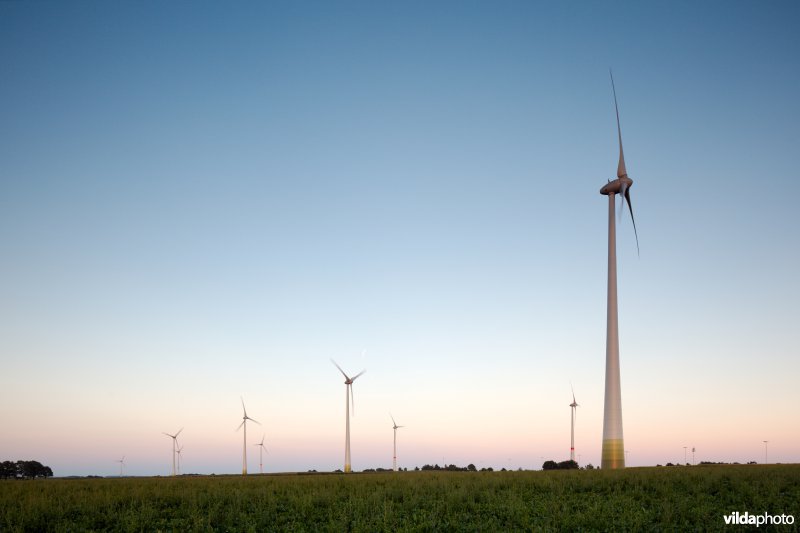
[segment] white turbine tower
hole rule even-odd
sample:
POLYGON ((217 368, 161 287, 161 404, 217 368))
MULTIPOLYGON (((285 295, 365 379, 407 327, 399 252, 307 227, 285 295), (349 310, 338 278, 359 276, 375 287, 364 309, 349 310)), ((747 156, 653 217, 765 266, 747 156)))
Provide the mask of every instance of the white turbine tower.
POLYGON ((350 406, 351 398, 353 405, 352 409, 354 414, 354 400, 352 388, 352 383, 366 371, 364 370, 350 378, 332 358, 331 361, 343 375, 346 379, 345 383, 346 387, 346 427, 345 450, 345 455, 344 472, 347 473, 351 472, 350 439, 350 406))
POLYGON ((176 450, 177 458, 177 472, 180 476, 181 472, 181 454, 184 446, 182 445, 176 450))
POLYGON ((242 421, 238 427, 237 426, 237 431, 243 427, 244 428, 243 441, 243 466, 242 475, 247 475, 247 469, 246 446, 246 422, 249 420, 255 423, 261 425, 256 420, 251 418, 247 415, 245 405, 242 398, 240 397, 243 409, 243 414, 242 421))
POLYGON ((633 215, 630 194, 630 188, 633 182, 627 175, 624 158, 617 101, 612 74, 611 79, 615 105, 620 153, 616 180, 610 181, 600 189, 600 193, 609 197, 608 233, 608 271, 606 360, 604 416, 601 468, 625 468, 622 417, 619 355, 617 292, 616 255, 615 195, 620 194, 622 207, 627 202, 633 224, 638 249, 638 236, 633 215))
POLYGON ((263 434, 261 442, 259 443, 254 444, 254 446, 258 446, 259 447, 260 457, 260 473, 263 474, 263 451, 267 451, 267 453, 269 453, 264 444, 265 436, 263 434))
POLYGON ((114 461, 120 463, 120 477, 124 476, 123 475, 123 470, 125 458, 125 456, 123 456, 120 460, 116 460, 114 461))
POLYGON ((183 428, 182 428, 173 435, 165 432, 163 434, 173 439, 172 452, 172 476, 176 476, 176 460, 177 440, 177 436, 182 432, 183 428))
POLYGON ((394 436, 393 457, 393 470, 397 472, 397 462, 396 447, 396 443, 397 429, 405 427, 406 426, 398 426, 390 413, 391 418, 393 423, 394 436))
POLYGON ((573 402, 570 404, 571 410, 571 439, 570 456, 570 460, 574 461, 575 459, 574 432, 575 423, 576 417, 576 409, 579 405, 576 401, 574 393, 574 389, 571 384, 573 398, 573 402))

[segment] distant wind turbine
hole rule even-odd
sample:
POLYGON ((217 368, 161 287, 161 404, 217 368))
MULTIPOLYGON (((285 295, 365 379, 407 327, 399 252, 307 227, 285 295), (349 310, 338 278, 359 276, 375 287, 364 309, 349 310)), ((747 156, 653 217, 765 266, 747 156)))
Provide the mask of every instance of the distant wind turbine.
POLYGON ((263 434, 261 442, 259 443, 254 444, 254 446, 258 446, 259 447, 260 457, 260 473, 263 474, 263 451, 267 451, 267 453, 269 453, 264 444, 265 436, 263 434))
POLYGON ((244 428, 243 441, 243 468, 242 475, 247 475, 247 469, 246 446, 246 422, 249 420, 256 423, 260 425, 261 424, 254 419, 250 418, 247 414, 243 398, 240 398, 242 403, 243 411, 243 415, 241 424, 237 427, 237 431, 243 427, 244 428))
POLYGON ((173 439, 172 454, 172 476, 176 476, 176 460, 177 440, 177 436, 182 432, 183 428, 182 428, 173 435, 165 432, 161 432, 165 435, 173 439))
POLYGON ((573 397, 573 401, 570 405, 571 409, 571 441, 570 456, 570 460, 575 461, 574 431, 576 416, 576 409, 579 405, 576 401, 574 393, 574 389, 571 384, 572 393, 573 397))
POLYGON ((604 415, 601 468, 624 468, 625 464, 622 418, 620 374, 617 296, 615 203, 614 195, 619 194, 623 205, 627 202, 633 224, 638 249, 638 236, 633 215, 630 194, 630 188, 633 182, 628 176, 625 165, 618 108, 613 78, 610 71, 617 121, 619 145, 619 160, 616 180, 610 181, 600 189, 600 194, 609 196, 608 236, 607 334, 604 415))
POLYGON ((116 460, 114 461, 120 463, 120 477, 124 476, 123 475, 123 470, 125 458, 125 456, 123 456, 120 460, 116 460))
POLYGON ((397 429, 405 427, 406 426, 398 426, 390 413, 391 418, 393 423, 394 436, 393 459, 393 470, 397 472, 397 464, 396 447, 396 443, 397 429))
POLYGON ((352 406, 354 416, 354 401, 352 385, 355 380, 365 372, 364 370, 350 378, 332 358, 331 361, 339 370, 345 378, 346 392, 346 428, 345 451, 345 457, 344 472, 347 473, 351 472, 350 436, 350 403, 352 398, 353 408, 352 406))
POLYGON ((181 454, 184 447, 182 444, 176 451, 177 457, 177 471, 180 476, 181 473, 181 454))

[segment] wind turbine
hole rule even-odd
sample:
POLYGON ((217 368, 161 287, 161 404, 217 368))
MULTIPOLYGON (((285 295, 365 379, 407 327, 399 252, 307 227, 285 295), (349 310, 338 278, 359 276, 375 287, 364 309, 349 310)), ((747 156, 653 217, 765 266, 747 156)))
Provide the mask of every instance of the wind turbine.
POLYGON ((176 460, 177 440, 177 436, 182 432, 183 428, 182 428, 173 435, 165 432, 161 432, 165 435, 173 439, 172 454, 173 455, 172 460, 172 476, 176 476, 176 460))
POLYGON ((606 360, 604 414, 601 468, 624 468, 625 464, 622 417, 619 355, 616 255, 615 194, 620 194, 622 208, 627 201, 633 224, 638 249, 638 236, 633 215, 630 194, 630 188, 633 182, 628 176, 625 165, 618 108, 613 77, 610 71, 618 129, 619 149, 619 160, 616 180, 610 181, 600 189, 600 193, 609 197, 608 233, 608 263, 606 360))
POLYGON ((346 379, 345 383, 346 387, 346 428, 345 451, 345 457, 344 472, 347 473, 351 472, 350 441, 350 403, 352 398, 353 406, 353 416, 354 414, 354 401, 352 387, 354 381, 366 371, 364 370, 350 378, 332 358, 331 361, 343 375, 346 379))
POLYGON ((251 418, 247 415, 245 405, 242 398, 240 398, 242 403, 243 411, 243 415, 241 424, 237 428, 237 432, 240 428, 244 427, 243 441, 243 468, 242 475, 247 475, 246 443, 246 422, 249 420, 255 423, 261 425, 256 420, 251 418))
POLYGON ((579 405, 576 401, 574 393, 574 389, 571 384, 572 393, 573 397, 573 401, 570 405, 571 409, 571 439, 570 458, 571 462, 575 460, 574 433, 574 429, 576 416, 576 409, 579 405))
POLYGON ((176 450, 177 458, 177 471, 180 476, 181 473, 181 454, 183 449, 183 445, 182 445, 176 450))
POLYGON ((393 470, 397 472, 397 467, 396 446, 396 437, 398 428, 402 428, 405 426, 398 426, 393 418, 394 417, 390 414, 393 424, 394 436, 393 459, 393 470))
POLYGON ((269 453, 264 444, 265 436, 264 434, 260 443, 253 444, 255 445, 253 446, 257 446, 261 449, 259 449, 260 455, 260 473, 263 474, 263 451, 267 451, 267 453, 269 453))
POLYGON ((123 456, 122 459, 118 460, 116 460, 114 461, 120 463, 120 477, 124 476, 123 475, 123 471, 125 456, 123 456))

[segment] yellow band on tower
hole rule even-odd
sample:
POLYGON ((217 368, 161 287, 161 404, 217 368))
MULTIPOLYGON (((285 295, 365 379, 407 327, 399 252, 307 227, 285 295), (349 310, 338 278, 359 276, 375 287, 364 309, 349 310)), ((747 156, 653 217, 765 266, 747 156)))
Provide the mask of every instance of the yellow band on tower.
POLYGON ((608 469, 625 468, 624 443, 623 439, 603 439, 602 449, 601 468, 604 469, 608 469))

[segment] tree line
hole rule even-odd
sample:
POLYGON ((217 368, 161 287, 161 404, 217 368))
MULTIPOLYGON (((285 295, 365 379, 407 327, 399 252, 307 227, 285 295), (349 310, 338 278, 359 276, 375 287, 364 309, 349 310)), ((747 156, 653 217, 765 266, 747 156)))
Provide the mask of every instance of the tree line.
POLYGON ((0 479, 26 479, 45 478, 52 477, 53 473, 50 467, 41 464, 40 462, 31 460, 25 461, 19 460, 17 461, 3 461, 0 465, 0 479))

